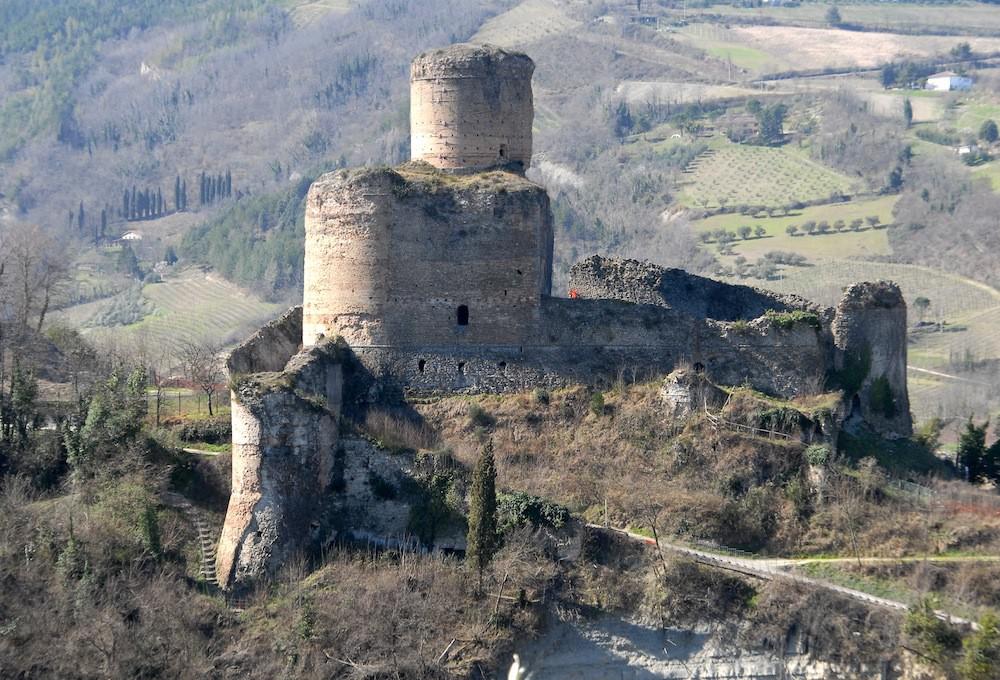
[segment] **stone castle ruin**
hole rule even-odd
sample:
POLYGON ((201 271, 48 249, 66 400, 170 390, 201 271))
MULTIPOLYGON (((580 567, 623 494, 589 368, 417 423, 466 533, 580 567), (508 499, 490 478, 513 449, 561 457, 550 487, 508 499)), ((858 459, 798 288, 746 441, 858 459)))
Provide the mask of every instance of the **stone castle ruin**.
POLYGON ((398 167, 339 170, 318 178, 307 197, 304 301, 235 350, 229 359, 233 396, 233 489, 218 553, 218 575, 227 588, 273 571, 294 552, 341 538, 391 542, 406 532, 407 507, 372 495, 371 474, 393 480, 407 473, 399 462, 342 428, 341 416, 412 395, 505 392, 578 383, 600 386, 622 375, 663 376, 683 364, 721 385, 748 384, 765 393, 791 398, 826 381, 845 391, 844 418, 861 420, 885 436, 906 436, 912 432, 906 383, 906 308, 898 287, 888 282, 860 283, 849 288, 836 308, 823 308, 802 299, 719 282, 642 262, 592 257, 572 267, 569 298, 552 296, 553 228, 547 192, 524 177, 532 156, 532 61, 526 56, 489 46, 456 45, 417 56, 411 71, 412 160, 398 167))

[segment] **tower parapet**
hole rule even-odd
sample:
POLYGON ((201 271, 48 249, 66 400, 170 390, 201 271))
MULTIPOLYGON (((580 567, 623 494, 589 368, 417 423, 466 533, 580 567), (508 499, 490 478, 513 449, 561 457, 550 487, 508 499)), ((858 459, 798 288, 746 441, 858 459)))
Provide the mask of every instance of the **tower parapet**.
POLYGON ((456 44, 446 48, 429 51, 417 57, 411 66, 411 158, 428 162, 438 168, 453 171, 477 171, 495 167, 504 167, 524 172, 529 166, 532 153, 533 103, 531 81, 535 63, 526 55, 489 45, 456 44))

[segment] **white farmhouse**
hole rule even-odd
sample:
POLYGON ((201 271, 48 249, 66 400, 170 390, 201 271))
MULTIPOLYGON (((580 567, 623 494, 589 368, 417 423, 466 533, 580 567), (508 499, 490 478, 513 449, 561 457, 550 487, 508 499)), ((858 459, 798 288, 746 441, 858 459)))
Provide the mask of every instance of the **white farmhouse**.
POLYGON ((943 91, 962 91, 971 89, 972 85, 972 79, 968 77, 959 75, 950 71, 946 71, 931 75, 927 78, 926 85, 926 90, 943 91))

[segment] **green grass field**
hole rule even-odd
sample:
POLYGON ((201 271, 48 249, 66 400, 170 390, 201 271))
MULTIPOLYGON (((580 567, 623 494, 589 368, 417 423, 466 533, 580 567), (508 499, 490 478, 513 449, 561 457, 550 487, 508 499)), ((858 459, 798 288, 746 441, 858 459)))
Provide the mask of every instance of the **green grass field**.
POLYGON ((886 229, 870 229, 866 224, 860 232, 833 233, 814 236, 789 236, 785 229, 790 225, 799 226, 808 221, 820 222, 825 221, 832 225, 839 219, 849 225, 854 219, 863 219, 868 216, 877 216, 883 224, 891 223, 893 206, 898 199, 894 195, 874 199, 824 205, 806 208, 788 215, 757 219, 738 214, 718 215, 694 222, 691 227, 698 232, 712 232, 721 228, 736 232, 740 226, 763 227, 767 233, 765 237, 736 241, 733 245, 734 252, 749 259, 756 259, 769 251, 778 250, 799 253, 811 260, 819 258, 840 258, 884 255, 890 253, 886 229))
POLYGON ((743 44, 728 28, 711 24, 692 24, 674 34, 683 42, 703 50, 713 57, 730 62, 735 66, 757 74, 787 70, 792 66, 778 55, 743 44))
POLYGON ((682 179, 679 201, 690 207, 714 208, 719 206, 721 201, 729 205, 745 204, 769 206, 781 206, 792 202, 827 198, 835 193, 850 193, 854 184, 849 178, 810 159, 805 151, 791 146, 776 148, 734 144, 718 136, 712 143, 712 148, 693 162, 682 179))
POLYGON ((1000 192, 1000 161, 994 161, 977 167, 972 172, 973 176, 987 179, 991 184, 994 190, 1000 192))

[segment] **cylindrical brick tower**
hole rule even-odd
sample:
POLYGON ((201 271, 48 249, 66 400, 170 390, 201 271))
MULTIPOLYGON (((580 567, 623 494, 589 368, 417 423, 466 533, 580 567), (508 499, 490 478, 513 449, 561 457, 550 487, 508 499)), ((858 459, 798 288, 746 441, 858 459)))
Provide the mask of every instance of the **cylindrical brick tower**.
POLYGON ((424 53, 413 61, 411 69, 411 159, 427 162, 441 169, 473 171, 502 166, 523 171, 529 167, 532 151, 533 102, 531 85, 534 63, 527 55, 487 45, 458 44, 424 53))

